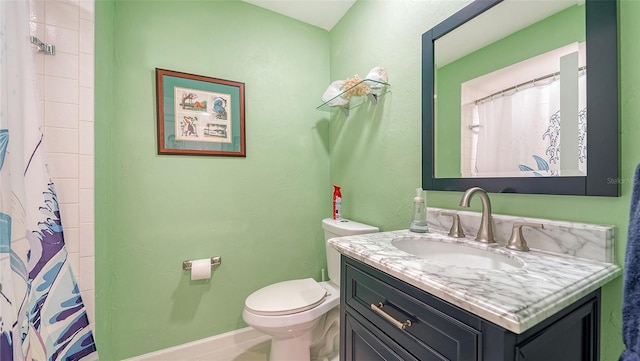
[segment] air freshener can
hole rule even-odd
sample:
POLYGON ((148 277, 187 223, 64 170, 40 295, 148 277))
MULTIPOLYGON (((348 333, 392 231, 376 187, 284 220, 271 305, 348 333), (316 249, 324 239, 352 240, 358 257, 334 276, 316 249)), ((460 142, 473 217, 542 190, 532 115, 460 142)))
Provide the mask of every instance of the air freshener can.
POLYGON ((341 193, 340 186, 334 184, 333 201, 332 199, 333 209, 333 219, 336 220, 341 220, 342 216, 341 209, 342 197, 341 193))

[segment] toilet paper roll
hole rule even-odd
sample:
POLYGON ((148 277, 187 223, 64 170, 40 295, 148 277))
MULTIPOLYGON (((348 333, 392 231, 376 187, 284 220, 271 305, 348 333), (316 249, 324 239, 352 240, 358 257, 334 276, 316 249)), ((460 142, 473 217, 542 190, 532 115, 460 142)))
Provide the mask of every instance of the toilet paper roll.
POLYGON ((195 280, 210 279, 211 277, 211 270, 212 268, 211 263, 211 259, 207 258, 208 259, 203 259, 193 260, 191 264, 191 280, 195 280))

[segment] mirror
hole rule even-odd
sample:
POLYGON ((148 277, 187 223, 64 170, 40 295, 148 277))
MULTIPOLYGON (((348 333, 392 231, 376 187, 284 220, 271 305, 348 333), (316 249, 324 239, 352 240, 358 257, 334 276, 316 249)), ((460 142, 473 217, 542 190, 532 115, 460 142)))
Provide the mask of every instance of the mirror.
POLYGON ((618 156, 617 5, 615 0, 567 0, 548 2, 525 0, 477 0, 423 34, 423 185, 424 189, 461 191, 473 186, 480 186, 490 192, 614 196, 619 196, 618 156))

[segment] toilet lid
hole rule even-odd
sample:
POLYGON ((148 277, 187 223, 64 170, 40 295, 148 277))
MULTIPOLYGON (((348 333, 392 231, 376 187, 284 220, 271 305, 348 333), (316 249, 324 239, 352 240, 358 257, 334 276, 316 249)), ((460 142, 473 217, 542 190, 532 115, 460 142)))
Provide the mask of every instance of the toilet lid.
POLYGON ((325 300, 327 290, 311 278, 302 279, 286 281, 273 284, 260 289, 251 294, 245 301, 245 306, 250 312, 261 315, 285 315, 305 311, 315 307, 325 300))

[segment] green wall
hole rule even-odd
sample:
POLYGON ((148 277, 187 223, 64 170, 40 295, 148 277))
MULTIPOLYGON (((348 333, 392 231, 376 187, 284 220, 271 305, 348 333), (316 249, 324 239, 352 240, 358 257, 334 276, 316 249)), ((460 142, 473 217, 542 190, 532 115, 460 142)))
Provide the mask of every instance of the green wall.
MULTIPOLYGON (((387 68, 392 91, 376 107, 360 108, 348 117, 337 115, 331 120, 330 134, 331 146, 331 179, 343 186, 343 208, 345 216, 380 226, 384 230, 407 228, 410 222, 414 189, 421 184, 421 109, 420 86, 421 34, 465 5, 470 1, 375 1, 359 0, 340 23, 331 31, 331 79, 347 78, 358 72, 362 77, 373 66, 382 65, 387 68)), ((640 26, 636 19, 640 16, 640 1, 621 0, 619 6, 621 117, 621 168, 622 196, 618 198, 537 195, 491 194, 494 213, 613 225, 616 229, 616 261, 623 265, 633 171, 640 160, 640 123, 636 120, 640 115, 640 44, 636 41, 640 26)), ((617 360, 622 349, 621 328, 622 277, 603 287, 601 360, 617 360)), ((457 209, 462 193, 427 191, 428 206, 457 209)), ((472 204, 474 210, 480 211, 479 202, 472 204)))
POLYGON ((374 1, 358 0, 346 15, 331 31, 331 80, 344 79, 357 74, 363 77, 375 66, 384 66, 388 72, 391 92, 386 94, 377 105, 366 104, 352 110, 348 118, 336 112, 330 123, 331 181, 342 186, 342 209, 345 217, 379 226, 383 231, 408 227, 411 221, 412 203, 416 188, 421 186, 421 35, 468 2, 455 1, 421 2, 405 1, 374 1))
POLYGON ((438 178, 450 178, 461 177, 461 102, 462 96, 461 85, 465 82, 575 42, 581 42, 585 40, 585 4, 573 6, 546 18, 536 23, 441 67, 436 71, 436 119, 445 121, 436 121, 436 162, 435 173, 438 178))
POLYGON ((98 211, 96 260, 98 345, 102 360, 116 360, 165 348, 245 327, 241 314, 246 296, 261 287, 284 279, 313 277, 319 280, 326 261, 320 219, 330 216, 331 190, 329 185, 328 114, 316 110, 329 78, 329 32, 239 1, 115 1, 97 5, 97 89, 113 89, 97 92, 96 158, 98 211), (246 158, 156 155, 155 67, 244 82, 246 97, 246 158), (188 273, 182 270, 183 260, 204 258, 221 255, 222 265, 216 268, 210 281, 191 281, 188 273))
MULTIPOLYGON (((343 216, 391 230, 409 227, 414 189, 421 185, 421 34, 471 1, 385 1, 359 0, 330 33, 234 0, 222 2, 168 1, 135 1, 96 2, 96 230, 97 338, 102 360, 120 359, 245 327, 240 315, 245 297, 257 288, 282 279, 313 276, 317 279, 324 264, 324 244, 318 220, 330 214, 331 183, 343 186, 343 216), (247 89, 247 159, 156 155, 154 81, 153 68, 158 67, 246 82, 247 89), (316 111, 320 96, 331 81, 365 74, 377 64, 387 67, 392 90, 376 106, 364 105, 352 110, 350 116, 316 111), (194 283, 180 270, 182 260, 220 255, 224 260, 209 283, 194 283)), ((617 262, 623 264, 632 173, 640 158, 640 124, 636 120, 640 113, 640 46, 635 36, 640 30, 640 1, 620 0, 621 132, 622 197, 616 198, 492 194, 494 213, 616 225, 617 262)), ((603 288, 602 327, 602 360, 616 360, 621 350, 621 277, 603 288)), ((428 206, 456 208, 462 193, 428 191, 428 206)))

